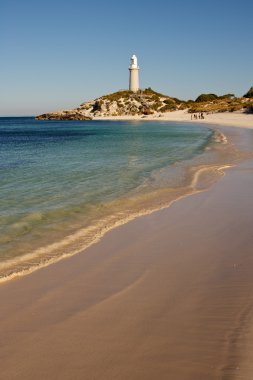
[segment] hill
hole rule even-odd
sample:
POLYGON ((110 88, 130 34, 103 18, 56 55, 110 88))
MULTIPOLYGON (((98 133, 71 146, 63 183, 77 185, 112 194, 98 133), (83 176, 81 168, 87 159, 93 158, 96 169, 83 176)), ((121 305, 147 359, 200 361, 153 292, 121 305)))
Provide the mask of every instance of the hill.
POLYGON ((230 112, 242 110, 252 109, 253 103, 253 99, 241 98, 237 98, 232 94, 227 94, 222 96, 218 96, 214 94, 202 94, 195 100, 184 101, 170 96, 159 93, 149 88, 135 93, 125 90, 102 96, 92 101, 83 103, 78 107, 74 109, 48 113, 37 116, 36 119, 41 120, 87 120, 99 117, 132 116, 138 116, 142 117, 160 114, 178 110, 186 110, 190 113, 207 112, 230 112))

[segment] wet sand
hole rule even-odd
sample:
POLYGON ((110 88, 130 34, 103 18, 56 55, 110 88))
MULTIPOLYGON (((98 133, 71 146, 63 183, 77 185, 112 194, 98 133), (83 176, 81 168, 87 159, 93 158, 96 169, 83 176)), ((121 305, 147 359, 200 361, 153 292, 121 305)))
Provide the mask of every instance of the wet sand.
MULTIPOLYGON (((180 200, 168 208, 140 218, 107 233, 102 239, 83 253, 40 270, 20 279, 0 285, 0 359, 1 377, 6 380, 21 380, 117 379, 127 380, 152 379, 167 380, 252 379, 253 365, 251 358, 253 353, 253 232, 253 160, 248 160, 235 167, 227 170, 225 176, 208 190, 180 200)), ((252 147, 252 133, 243 137, 252 147)))

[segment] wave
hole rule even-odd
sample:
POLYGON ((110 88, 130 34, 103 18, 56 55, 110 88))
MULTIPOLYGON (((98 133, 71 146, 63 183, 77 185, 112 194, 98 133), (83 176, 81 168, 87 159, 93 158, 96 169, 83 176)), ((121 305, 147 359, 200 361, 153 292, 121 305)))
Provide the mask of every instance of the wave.
MULTIPOLYGON (((212 173, 212 180, 215 181, 222 175, 224 175, 224 170, 230 167, 230 165, 220 166, 200 167, 195 173, 189 186, 179 191, 174 189, 167 189, 164 191, 160 191, 152 195, 158 200, 158 204, 152 206, 148 208, 144 208, 136 212, 132 211, 127 212, 123 210, 119 213, 108 217, 93 225, 81 229, 59 241, 36 250, 30 253, 11 259, 5 261, 0 264, 0 271, 3 273, 0 278, 0 283, 29 274, 37 270, 82 252, 92 245, 98 242, 108 231, 127 223, 141 216, 147 215, 171 206, 175 202, 183 198, 204 190, 198 188, 201 176, 205 173, 212 173), (169 193, 170 197, 175 199, 168 200, 168 194, 164 193, 169 193), (213 177, 216 173, 216 178, 213 177)), ((150 194, 148 202, 153 198, 150 194)))
MULTIPOLYGON (((6 258, 0 264, 0 283, 29 274, 37 270, 84 251, 93 244, 97 242, 109 231, 139 217, 168 207, 175 202, 185 197, 210 188, 225 172, 234 163, 238 156, 224 134, 216 130, 205 144, 204 152, 188 160, 177 162, 172 165, 153 171, 149 177, 143 180, 142 184, 130 191, 126 195, 110 201, 92 206, 90 216, 86 225, 75 228, 70 228, 71 232, 55 241, 31 250, 19 256, 6 258)), ((19 227, 26 229, 28 223, 38 223, 47 218, 44 213, 35 213, 21 219, 19 227)), ((84 218, 86 209, 79 209, 78 219, 84 218)), ((71 219, 58 228, 60 228, 71 223, 71 219)))

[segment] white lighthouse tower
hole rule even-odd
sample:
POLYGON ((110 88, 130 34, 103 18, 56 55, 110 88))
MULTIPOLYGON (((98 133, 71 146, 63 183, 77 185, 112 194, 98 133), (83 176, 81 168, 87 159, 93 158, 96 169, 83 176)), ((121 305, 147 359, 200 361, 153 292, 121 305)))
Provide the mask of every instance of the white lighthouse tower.
POLYGON ((129 77, 129 91, 138 92, 139 88, 139 69, 136 55, 133 55, 131 58, 131 63, 129 69, 130 76, 129 77))

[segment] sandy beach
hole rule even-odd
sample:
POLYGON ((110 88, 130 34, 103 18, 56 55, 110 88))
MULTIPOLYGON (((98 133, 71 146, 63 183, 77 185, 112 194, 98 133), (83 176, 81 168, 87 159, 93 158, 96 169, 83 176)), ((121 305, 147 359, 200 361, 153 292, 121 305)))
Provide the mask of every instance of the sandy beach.
POLYGON ((197 122, 201 123, 228 126, 248 128, 253 128, 253 115, 240 112, 236 112, 216 113, 204 115, 204 119, 191 120, 191 114, 188 113, 186 109, 181 111, 177 111, 162 113, 158 113, 153 115, 145 116, 126 116, 102 117, 95 117, 96 120, 132 120, 147 120, 185 122, 197 122))
MULTIPOLYGON (((136 219, 107 233, 101 240, 82 253, 21 278, 0 285, 0 342, 1 377, 6 380, 22 380, 117 379, 126 380, 153 379, 194 380, 199 379, 216 380, 252 379, 253 364, 251 359, 253 351, 252 327, 253 323, 253 237, 252 233, 253 215, 253 159, 248 159, 227 170, 225 176, 208 190, 181 199, 165 209, 136 219)), ((253 115, 215 114, 207 117, 203 122, 233 126, 240 125, 246 128, 222 129, 242 149, 252 153, 253 142, 252 123, 253 115)), ((190 121, 190 114, 174 113, 175 121, 190 121)))

